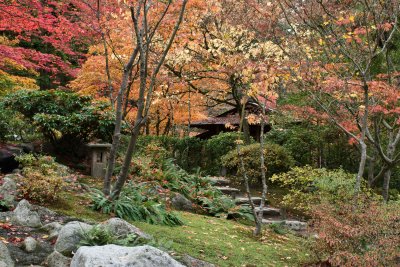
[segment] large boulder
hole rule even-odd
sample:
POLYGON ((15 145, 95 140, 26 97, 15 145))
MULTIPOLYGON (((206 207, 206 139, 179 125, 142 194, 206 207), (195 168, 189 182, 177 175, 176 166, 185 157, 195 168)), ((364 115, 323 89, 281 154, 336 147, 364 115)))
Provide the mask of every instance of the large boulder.
POLYGON ((17 225, 30 227, 34 228, 41 227, 42 225, 39 214, 36 211, 32 210, 33 208, 31 204, 26 200, 21 200, 18 204, 15 210, 14 209, 13 215, 11 218, 12 223, 17 225))
POLYGON ((130 234, 134 234, 144 239, 151 239, 151 236, 143 232, 138 228, 129 223, 122 219, 118 218, 112 218, 102 223, 101 226, 102 226, 109 230, 111 234, 118 238, 125 238, 130 234))
POLYGON ((71 263, 70 267, 116 267, 114 266, 123 267, 133 266, 138 267, 182 267, 184 266, 172 258, 166 253, 156 248, 146 245, 147 246, 129 247, 125 247, 114 245, 108 245, 104 246, 80 247, 74 256, 71 263))
POLYGON ((14 205, 15 198, 16 194, 17 187, 16 183, 13 178, 13 175, 7 175, 2 179, 2 183, 0 185, 0 196, 3 200, 4 201, 6 206, 10 207, 14 205))
POLYGON ((192 211, 194 210, 193 205, 193 203, 184 196, 182 194, 176 193, 174 197, 171 200, 171 204, 173 208, 177 210, 188 211, 192 211))
POLYGON ((51 267, 69 267, 71 262, 71 258, 69 258, 56 251, 55 251, 49 255, 46 260, 46 266, 51 267))
POLYGON ((9 251, 7 247, 4 243, 0 241, 0 267, 3 263, 4 266, 10 267, 14 267, 14 263, 10 255, 9 251))
POLYGON ((59 233, 58 238, 55 244, 55 250, 66 256, 70 256, 77 249, 80 242, 84 236, 85 233, 91 230, 92 226, 82 222, 74 221, 68 223, 63 227, 59 233))

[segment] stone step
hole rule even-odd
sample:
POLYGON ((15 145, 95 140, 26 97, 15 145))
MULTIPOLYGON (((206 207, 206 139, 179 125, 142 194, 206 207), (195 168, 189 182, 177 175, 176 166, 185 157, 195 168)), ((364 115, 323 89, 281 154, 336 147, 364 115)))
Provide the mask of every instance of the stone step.
MULTIPOLYGON (((236 197, 236 201, 235 199, 237 205, 249 204, 249 202, 248 197, 238 197, 237 199, 236 197)), ((262 198, 260 197, 252 197, 253 203, 256 205, 260 205, 262 198)), ((268 200, 266 200, 266 204, 268 204, 268 200)))
POLYGON ((262 222, 264 224, 282 224, 292 230, 297 231, 303 231, 307 229, 307 223, 296 220, 288 220, 270 219, 263 219, 262 222))
POLYGON ((230 180, 224 177, 211 176, 213 177, 209 177, 209 179, 214 186, 228 186, 230 184, 230 180))
MULTIPOLYGON (((264 217, 275 216, 281 216, 281 210, 278 208, 268 207, 264 207, 263 210, 263 215, 264 217)), ((256 207, 256 210, 257 212, 261 209, 258 207, 256 207)))
POLYGON ((233 197, 235 200, 236 195, 241 191, 239 189, 230 187, 228 186, 219 186, 215 188, 219 190, 223 193, 227 195, 229 195, 233 197))

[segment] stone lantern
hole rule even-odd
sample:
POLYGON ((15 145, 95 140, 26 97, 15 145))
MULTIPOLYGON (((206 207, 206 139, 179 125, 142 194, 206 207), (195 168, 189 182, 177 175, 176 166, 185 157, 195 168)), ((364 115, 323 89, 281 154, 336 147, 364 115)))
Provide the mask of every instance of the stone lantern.
POLYGON ((108 159, 110 150, 112 145, 108 143, 101 144, 99 143, 90 143, 92 144, 88 144, 88 146, 91 152, 91 176, 98 178, 104 178, 105 176, 108 159))

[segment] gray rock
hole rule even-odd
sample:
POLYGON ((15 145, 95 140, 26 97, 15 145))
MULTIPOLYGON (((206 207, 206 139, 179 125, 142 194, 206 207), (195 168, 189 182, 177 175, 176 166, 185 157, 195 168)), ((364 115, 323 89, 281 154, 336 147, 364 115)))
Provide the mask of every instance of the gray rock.
POLYGON ((293 220, 285 220, 284 222, 285 226, 286 226, 290 229, 296 231, 302 231, 307 229, 307 223, 299 221, 293 220))
POLYGON ((190 256, 186 254, 182 257, 181 262, 186 265, 184 266, 191 267, 215 267, 215 265, 208 262, 203 261, 190 256))
POLYGON ((128 236, 130 234, 134 234, 142 238, 147 239, 151 239, 151 236, 143 232, 138 228, 127 222, 126 221, 119 218, 112 218, 102 223, 101 225, 108 229, 113 235, 118 237, 120 238, 124 238, 128 236))
POLYGON ((31 237, 27 237, 23 242, 23 244, 22 244, 26 252, 30 252, 28 253, 35 251, 38 245, 38 243, 35 239, 31 237))
POLYGON ((87 224, 82 222, 75 221, 67 223, 59 232, 58 238, 55 244, 55 250, 66 256, 70 256, 77 248, 80 241, 82 240, 84 233, 89 231, 93 226, 87 224))
POLYGON ((184 266, 172 258, 166 253, 156 248, 149 246, 127 247, 123 247, 115 245, 107 245, 105 246, 80 247, 74 256, 71 263, 71 267, 129 267, 133 266, 138 267, 182 267, 184 266))
POLYGON ((62 225, 60 223, 56 222, 52 222, 45 225, 41 228, 49 233, 49 238, 50 240, 55 238, 58 237, 59 233, 62 228, 62 225))
POLYGON ((188 211, 192 211, 194 210, 193 205, 193 203, 184 196, 182 194, 176 193, 174 197, 171 200, 171 204, 173 208, 177 210, 188 211))
POLYGON ((3 179, 3 183, 0 187, 0 194, 5 202, 6 205, 10 207, 14 205, 15 198, 16 194, 17 187, 16 183, 12 177, 14 176, 12 175, 6 175, 3 179))
POLYGON ((9 267, 4 261, 0 261, 0 267, 9 267))
POLYGON ((14 263, 12 259, 8 249, 6 245, 2 242, 0 240, 0 262, 2 262, 7 265, 4 266, 10 267, 14 267, 14 263))
POLYGON ((11 220, 12 223, 17 225, 30 227, 35 228, 40 227, 43 225, 41 223, 39 214, 35 211, 32 210, 32 205, 26 200, 21 200, 14 211, 11 220))
POLYGON ((54 251, 47 257, 46 262, 47 266, 50 267, 69 267, 71 263, 71 258, 69 258, 56 251, 54 251))

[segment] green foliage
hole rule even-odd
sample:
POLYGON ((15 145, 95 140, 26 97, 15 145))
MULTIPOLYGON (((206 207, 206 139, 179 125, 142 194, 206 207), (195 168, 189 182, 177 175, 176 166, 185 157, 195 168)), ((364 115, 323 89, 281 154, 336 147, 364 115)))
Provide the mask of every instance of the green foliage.
POLYGON ((64 144, 66 148, 73 147, 79 147, 83 143, 96 138, 101 139, 106 141, 110 140, 114 124, 113 116, 109 110, 109 105, 103 102, 92 103, 91 98, 86 96, 81 96, 75 93, 52 90, 46 91, 35 91, 21 90, 11 94, 7 95, 3 101, 5 107, 13 111, 21 113, 24 117, 39 129, 48 140, 54 144, 64 144))
POLYGON ((157 202, 153 199, 150 199, 147 194, 142 194, 140 187, 135 186, 131 183, 128 183, 123 189, 119 198, 111 201, 111 199, 103 194, 100 190, 92 189, 91 197, 92 201, 92 208, 95 210, 99 210, 106 214, 114 213, 118 217, 134 221, 144 221, 153 224, 158 224, 172 226, 182 225, 183 223, 177 215, 166 210, 165 205, 157 202))
POLYGON ((27 142, 31 141, 36 140, 39 136, 32 124, 27 122, 20 114, 14 111, 5 108, 2 102, 0 102, 0 141, 20 141, 27 142))
POLYGON ((317 125, 305 122, 297 123, 282 122, 279 126, 274 126, 271 131, 267 133, 266 140, 281 145, 287 149, 293 157, 297 165, 301 166, 308 165, 317 167, 321 166, 328 168, 343 168, 349 171, 356 171, 358 163, 355 156, 348 156, 357 152, 348 143, 348 138, 340 130, 335 128, 330 125, 317 125))
POLYGON ((23 167, 22 175, 24 176, 19 179, 19 192, 23 198, 35 201, 40 203, 44 203, 57 200, 59 197, 65 183, 62 176, 66 174, 66 169, 56 163, 52 157, 48 156, 41 156, 37 157, 32 154, 24 154, 16 157, 16 160, 20 162, 23 167))
MULTIPOLYGON (((304 212, 308 212, 312 207, 314 205, 327 201, 333 204, 340 200, 346 199, 350 201, 353 197, 354 193, 355 175, 348 173, 341 169, 336 170, 316 169, 309 166, 303 167, 295 167, 288 172, 271 176, 271 181, 276 183, 285 188, 289 188, 289 193, 284 196, 282 203, 286 207, 304 212)), ((363 185, 363 191, 367 192, 365 185, 363 185)))
POLYGON ((236 141, 240 136, 243 140, 243 135, 236 132, 227 132, 225 133, 221 133, 212 137, 206 141, 205 146, 205 154, 207 158, 206 166, 207 172, 211 174, 218 175, 221 167, 222 166, 221 157, 225 155, 230 151, 235 149, 236 145, 236 141))
MULTIPOLYGON (((276 173, 287 171, 294 163, 292 158, 285 148, 275 144, 271 144, 267 143, 264 148, 264 152, 265 162, 267 169, 267 176, 271 176, 276 173)), ((261 179, 260 162, 260 144, 258 143, 247 145, 248 146, 242 146, 240 150, 243 160, 245 167, 246 172, 249 178, 252 183, 257 183, 261 179)), ((238 178, 241 179, 240 160, 237 153, 236 149, 229 151, 225 156, 222 157, 222 164, 229 169, 237 170, 238 178)))

